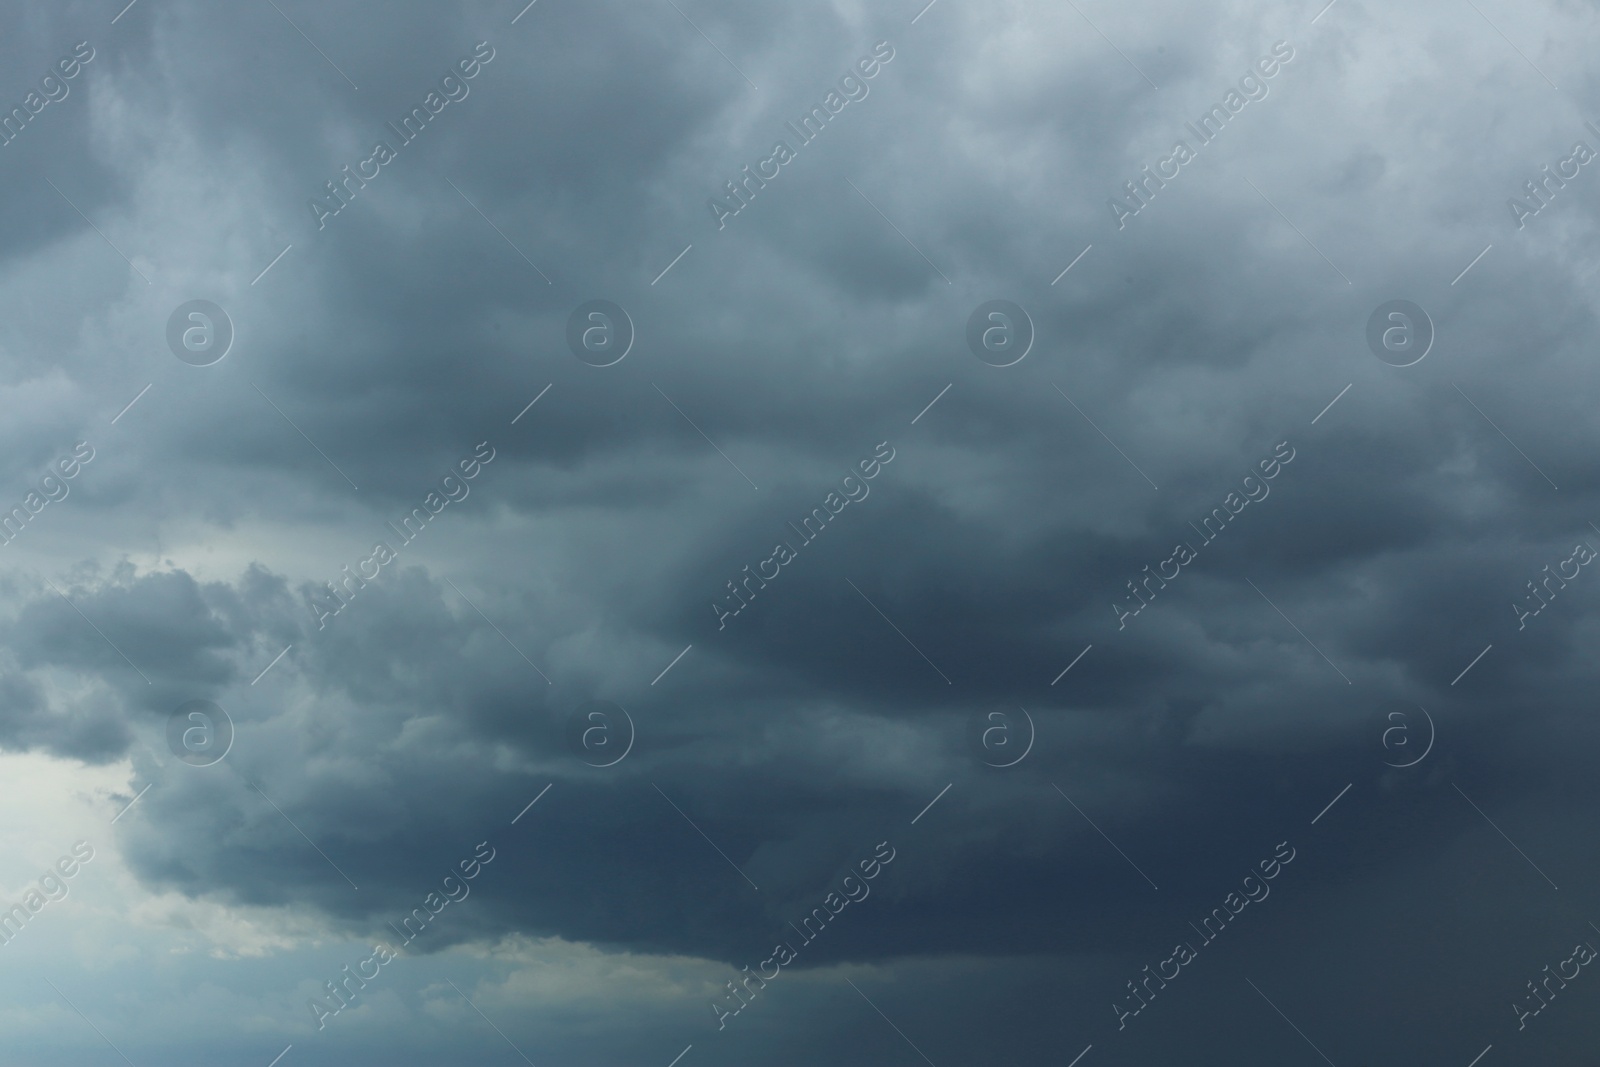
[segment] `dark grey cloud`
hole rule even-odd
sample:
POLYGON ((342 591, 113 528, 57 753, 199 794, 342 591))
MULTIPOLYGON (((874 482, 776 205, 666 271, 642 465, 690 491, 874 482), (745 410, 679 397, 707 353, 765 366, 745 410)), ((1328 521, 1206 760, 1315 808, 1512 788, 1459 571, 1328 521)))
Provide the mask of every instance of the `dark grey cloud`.
MULTIPOLYGON (((1179 10, 784 7, 516 4, 214 7, 144 0, 122 13, 78 2, 17 14, 0 102, 20 98, 79 39, 96 57, 0 154, 9 313, 0 317, 0 504, 21 503, 55 459, 87 440, 96 458, 5 547, 0 748, 129 773, 104 842, 142 900, 176 901, 185 918, 257 916, 285 940, 259 960, 118 961, 69 981, 140 1062, 293 1051, 312 1064, 512 1055, 443 981, 458 981, 530 1056, 594 1063, 676 1056, 857 1063, 957 1059, 1278 1059, 1384 1062, 1429 1055, 1563 1061, 1594 1036, 1578 979, 1521 1032, 1508 1005, 1589 930, 1593 600, 1585 567, 1520 628, 1514 606, 1583 540, 1600 548, 1592 433, 1589 167, 1518 227, 1506 201, 1586 139, 1583 11, 1332 8, 1179 10), (348 1016, 308 1029, 304 996, 407 914, 481 840, 497 857, 348 1016), (897 859, 722 1032, 707 1004, 885 840, 897 859), (1108 203, 1281 40, 1295 57, 1121 227, 1108 203), (1298 858, 1123 1029, 1114 1004, 1282 841, 1298 858), (707 204, 883 41, 895 54, 721 229, 707 204), (219 989, 249 1027, 167 1032, 107 990, 159 987, 173 1004, 219 989), (234 747, 219 765, 188 767, 168 749, 168 718, 188 700, 214 700, 233 720, 234 747), (997 369, 968 351, 967 318, 993 298, 1024 306, 1036 338, 1023 362, 997 369), (1367 317, 1395 298, 1422 305, 1437 336, 1422 362, 1395 368, 1367 349, 1367 317), (193 298, 222 305, 236 332, 226 359, 196 368, 167 350, 168 317, 193 298), (596 298, 625 307, 636 337, 622 362, 596 368, 568 350, 568 316, 596 298), (595 699, 625 708, 636 736, 615 767, 585 766, 579 706, 595 699), (410 144, 389 129, 481 43, 494 54, 410 144), (1023 762, 998 771, 974 747, 991 714, 1026 711, 1037 733, 1023 762), (883 441, 895 455, 809 544, 795 528, 883 441), (383 140, 397 153, 320 226, 308 203, 383 140), (494 455, 412 540, 395 529, 477 448, 494 455), (1295 455, 1209 544, 1198 528, 1278 448, 1295 455), (783 544, 795 555, 731 618, 714 607, 783 544), (622 967, 626 1002, 565 1001, 545 965, 582 991, 622 967), (390 555, 328 615, 326 592, 382 545, 390 555), (1196 553, 1176 576, 1130 592, 1182 543, 1196 553)), ((17 1024, 38 1063, 83 1053, 17 1024)))

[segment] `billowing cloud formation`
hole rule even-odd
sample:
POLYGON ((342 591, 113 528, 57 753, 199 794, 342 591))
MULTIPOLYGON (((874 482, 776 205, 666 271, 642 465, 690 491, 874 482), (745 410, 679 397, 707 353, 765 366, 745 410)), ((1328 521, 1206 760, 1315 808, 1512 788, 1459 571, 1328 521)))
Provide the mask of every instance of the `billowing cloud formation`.
MULTIPOLYGON (((128 770, 93 840, 111 873, 28 928, 40 949, 130 917, 121 954, 44 970, 139 1061, 214 1062, 217 1053, 422 1064, 443 1049, 509 1055, 464 995, 529 1055, 583 1062, 738 1056, 770 1063, 932 1061, 1108 1057, 1224 1063, 1325 1053, 1336 1063, 1492 1052, 1556 1063, 1594 1035, 1579 979, 1517 1029, 1543 968, 1595 934, 1581 903, 1593 883, 1592 578, 1579 557, 1600 547, 1594 427, 1592 211, 1584 11, 1211 8, 661 5, 213 6, 145 1, 118 13, 77 1, 23 14, 1 48, 24 125, 3 147, 0 506, 19 508, 0 545, 0 748, 52 761, 67 792, 87 765, 128 770), (227 757, 203 767, 178 758, 173 712, 199 699, 232 720, 227 757), (318 1030, 306 1005, 378 938, 403 951, 318 1030), (803 951, 722 1030, 710 1006, 786 940, 803 951), (883 841, 897 853, 864 900, 833 910, 827 895, 883 841), (94 50, 61 97, 32 109, 26 95, 81 41, 94 50), (1240 881, 1283 842, 1297 858, 1250 904, 1240 881), (1020 362, 968 347, 990 327, 1032 333, 1020 362), (439 887, 482 842, 496 853, 458 902, 439 887), (1205 977, 1151 980, 1186 938, 1205 977), (41 485, 81 442, 95 454, 61 493, 41 485), (156 998, 238 1026, 172 1024, 156 998), (1019 305, 1026 321, 968 320, 991 299, 1019 305), (194 299, 220 306, 223 322, 174 313, 194 299), (1426 318, 1376 315, 1403 299, 1426 318)), ((19 985, 10 1036, 42 1061, 75 1062, 77 1015, 19 985)))

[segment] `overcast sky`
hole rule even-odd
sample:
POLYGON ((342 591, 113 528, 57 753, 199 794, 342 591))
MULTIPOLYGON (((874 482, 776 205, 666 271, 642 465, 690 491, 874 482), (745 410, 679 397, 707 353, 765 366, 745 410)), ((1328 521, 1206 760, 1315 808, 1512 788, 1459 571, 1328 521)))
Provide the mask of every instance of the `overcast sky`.
POLYGON ((1595 642, 1600 639, 1597 311, 1600 89, 1588 63, 1600 16, 1590 5, 1502 0, 1181 4, 484 0, 316 3, 305 0, 11 0, 0 55, 0 851, 0 1040, 8 1066, 897 1065, 1576 1064, 1600 1039, 1600 979, 1582 976, 1600 936, 1595 642))

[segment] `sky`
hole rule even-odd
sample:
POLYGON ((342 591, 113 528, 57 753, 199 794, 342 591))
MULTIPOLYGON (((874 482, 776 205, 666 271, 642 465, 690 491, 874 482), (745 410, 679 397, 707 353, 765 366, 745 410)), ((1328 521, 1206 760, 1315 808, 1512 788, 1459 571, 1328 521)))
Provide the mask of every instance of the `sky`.
POLYGON ((59 0, 10 6, 0 50, 0 1002, 6 1066, 840 1065, 1451 1064, 1467 1067, 1580 1062, 1600 1036, 1600 870, 1594 646, 1600 634, 1597 326, 1600 85, 1585 58, 1600 12, 1555 1, 1108 3, 365 0, 59 0))

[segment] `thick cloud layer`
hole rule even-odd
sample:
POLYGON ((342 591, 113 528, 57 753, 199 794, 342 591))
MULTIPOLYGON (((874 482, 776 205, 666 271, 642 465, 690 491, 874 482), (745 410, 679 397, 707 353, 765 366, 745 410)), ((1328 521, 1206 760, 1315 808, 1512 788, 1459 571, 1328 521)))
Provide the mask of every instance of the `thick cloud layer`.
POLYGON ((1395 1062, 1572 1063, 1597 1035, 1582 977, 1539 984, 1600 935, 1592 699, 1600 506, 1591 350, 1596 327, 1589 11, 1557 5, 1052 5, 366 4, 138 2, 120 11, 77 1, 14 11, 5 55, 0 346, 0 749, 28 775, 10 800, 19 860, 0 880, 12 902, 80 835, 97 850, 72 891, 5 944, 6 1042, 21 1063, 144 1062, 378 1063, 493 1062, 764 1062, 1395 1062))

